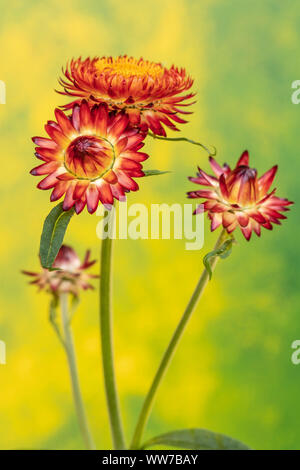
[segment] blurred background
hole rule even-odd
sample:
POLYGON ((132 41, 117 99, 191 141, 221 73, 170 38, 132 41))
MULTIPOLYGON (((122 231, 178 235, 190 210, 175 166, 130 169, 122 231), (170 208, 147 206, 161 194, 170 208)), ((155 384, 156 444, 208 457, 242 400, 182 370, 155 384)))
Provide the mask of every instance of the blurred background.
MULTIPOLYGON (((1 176, 1 226, 0 339, 7 343, 7 365, 0 365, 0 449, 83 449, 72 402, 68 373, 64 353, 48 321, 48 297, 27 284, 27 279, 19 273, 21 269, 37 270, 39 241, 43 220, 53 206, 49 201, 50 192, 35 189, 39 179, 29 175, 30 169, 38 164, 33 155, 32 135, 44 135, 43 124, 53 117, 53 108, 64 103, 64 98, 54 92, 61 69, 71 57, 126 54, 185 67, 194 78, 197 101, 187 124, 181 126, 181 135, 217 146, 219 161, 234 164, 244 148, 250 151, 251 163, 260 173, 279 163, 276 185, 279 194, 297 202, 299 195, 299 135, 300 107, 291 103, 292 81, 300 79, 299 56, 300 12, 297 0, 204 0, 126 0, 61 0, 36 1, 0 0, 0 44, 1 54, 0 77, 7 86, 7 104, 0 107, 1 176)), ((298 205, 294 205, 283 225, 248 243, 239 235, 231 257, 219 263, 216 273, 194 315, 161 388, 146 433, 147 437, 179 428, 202 427, 231 435, 258 449, 299 449, 300 390, 300 367, 291 363, 291 343, 300 337, 299 301, 299 277, 300 269, 298 205)), ((185 240, 116 240, 114 255, 114 308, 117 375, 127 436, 131 435, 145 393, 172 332, 193 290, 202 266, 202 258, 214 244, 217 234, 210 234, 207 219, 202 252, 185 251, 185 240)), ((97 291, 84 294, 73 322, 82 389, 92 429, 98 448, 109 448, 110 442, 99 351, 98 306, 97 291)), ((195 188, 186 178, 194 174, 198 164, 208 171, 207 155, 201 149, 185 143, 154 142, 149 138, 145 148, 151 156, 145 167, 173 171, 166 175, 140 180, 140 191, 129 196, 129 203, 185 203, 187 191, 195 188)), ((87 247, 98 260, 100 243, 96 235, 97 216, 85 212, 71 221, 65 241, 74 246, 82 257, 87 247)))

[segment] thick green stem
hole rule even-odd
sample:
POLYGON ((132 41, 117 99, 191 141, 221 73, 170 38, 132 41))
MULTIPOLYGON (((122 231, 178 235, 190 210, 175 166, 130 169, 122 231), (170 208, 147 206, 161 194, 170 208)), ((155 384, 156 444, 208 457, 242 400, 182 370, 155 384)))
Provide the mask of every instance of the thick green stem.
MULTIPOLYGON (((102 240, 101 259, 100 295, 100 318, 101 336, 102 358, 107 403, 114 449, 121 450, 126 448, 120 413, 120 409, 116 383, 114 367, 112 328, 112 319, 111 296, 112 285, 111 280, 112 248, 112 239, 108 236, 102 240)), ((112 214, 109 221, 112 222, 112 214)))
MULTIPOLYGON (((175 331, 167 348, 163 356, 160 364, 150 388, 146 397, 138 419, 130 449, 139 449, 140 447, 142 436, 146 425, 159 387, 174 354, 177 346, 184 332, 188 322, 202 294, 209 279, 209 275, 208 271, 204 269, 192 296, 175 331)), ((219 248, 223 243, 227 237, 226 231, 224 229, 216 242, 215 249, 219 248)), ((213 271, 217 262, 218 258, 216 255, 211 262, 211 270, 213 271)))
POLYGON ((71 382, 74 402, 78 420, 83 439, 88 450, 93 450, 96 448, 92 438, 87 419, 80 388, 76 358, 72 333, 70 325, 70 321, 68 305, 68 293, 64 293, 60 295, 60 300, 62 324, 64 336, 64 345, 67 357, 71 382))

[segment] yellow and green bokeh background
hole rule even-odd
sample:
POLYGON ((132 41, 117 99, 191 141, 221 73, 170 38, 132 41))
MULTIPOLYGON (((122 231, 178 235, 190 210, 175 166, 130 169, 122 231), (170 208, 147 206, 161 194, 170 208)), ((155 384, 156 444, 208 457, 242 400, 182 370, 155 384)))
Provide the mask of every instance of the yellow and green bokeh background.
MULTIPOLYGON (((253 165, 261 172, 278 162, 280 170, 276 182, 279 195, 298 201, 300 107, 291 103, 291 82, 299 78, 299 43, 300 13, 297 0, 257 0, 145 0, 91 0, 1 1, 0 32, 1 58, 0 77, 7 85, 7 104, 0 107, 1 179, 1 257, 0 338, 7 344, 7 365, 0 365, 0 449, 55 448, 60 449, 83 448, 73 408, 64 354, 48 322, 48 298, 27 285, 20 269, 38 269, 38 246, 43 219, 50 210, 49 193, 35 189, 38 180, 28 174, 36 163, 30 136, 43 134, 43 123, 53 117, 53 108, 65 101, 53 91, 62 67, 70 57, 127 54, 186 67, 195 80, 197 100, 188 124, 182 126, 182 135, 217 146, 219 160, 233 164, 244 149, 249 149, 253 165)), ((298 209, 296 204, 283 226, 248 243, 240 237, 231 257, 221 262, 188 328, 161 389, 145 436, 188 427, 203 427, 231 435, 258 449, 300 449, 300 406, 299 402, 300 368, 291 363, 291 342, 300 337, 298 209)), ((212 247, 217 234, 210 235, 207 222, 205 244, 200 253, 184 250, 184 241, 116 241, 115 246, 114 310, 117 374, 127 435, 131 433, 144 395, 172 331, 193 289, 201 268, 203 255, 212 247)), ((110 442, 99 352, 97 291, 84 294, 73 324, 83 393, 98 448, 109 448, 110 442)), ((188 144, 157 142, 148 140, 146 148, 151 155, 146 168, 169 169, 172 174, 140 180, 140 191, 129 196, 129 202, 186 203, 185 192, 192 188, 186 177, 194 173, 198 164, 208 169, 206 153, 188 144)), ((82 255, 88 247, 98 259, 100 243, 96 236, 97 217, 85 213, 72 219, 66 238, 82 255)))

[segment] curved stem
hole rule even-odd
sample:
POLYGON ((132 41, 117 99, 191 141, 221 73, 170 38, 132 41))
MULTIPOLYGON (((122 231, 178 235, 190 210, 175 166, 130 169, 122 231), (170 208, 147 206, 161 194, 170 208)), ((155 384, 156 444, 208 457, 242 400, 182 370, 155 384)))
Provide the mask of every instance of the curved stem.
POLYGON ((83 439, 88 450, 93 450, 96 448, 92 438, 87 419, 80 388, 76 358, 73 337, 70 325, 69 311, 68 306, 68 294, 63 292, 60 296, 60 300, 62 324, 64 336, 64 345, 68 362, 72 388, 73 397, 78 420, 83 439))
MULTIPOLYGON (((141 439, 151 411, 155 397, 161 382, 167 370, 171 360, 175 352, 177 346, 185 330, 187 324, 202 294, 209 279, 209 275, 208 270, 204 269, 192 296, 175 331, 167 348, 163 356, 160 364, 150 388, 144 402, 135 430, 130 449, 139 449, 140 447, 141 439)), ((226 230, 223 230, 220 235, 215 245, 215 249, 219 248, 223 243, 227 236, 226 230)), ((216 255, 211 262, 211 271, 215 268, 218 258, 216 255)))
POLYGON ((178 142, 181 141, 187 142, 201 147, 210 155, 208 156, 215 156, 217 152, 215 147, 213 145, 214 150, 213 153, 209 151, 209 149, 203 144, 199 142, 184 137, 172 138, 165 137, 161 136, 156 136, 158 135, 151 133, 153 132, 148 131, 148 135, 155 139, 161 140, 178 142))
MULTIPOLYGON (((101 256, 100 298, 100 316, 101 336, 102 358, 107 403, 114 449, 121 450, 126 448, 121 419, 114 367, 113 349, 112 328, 111 289, 112 291, 111 280, 112 248, 112 240, 107 234, 103 233, 101 256)), ((113 211, 109 218, 109 222, 112 223, 113 211)))

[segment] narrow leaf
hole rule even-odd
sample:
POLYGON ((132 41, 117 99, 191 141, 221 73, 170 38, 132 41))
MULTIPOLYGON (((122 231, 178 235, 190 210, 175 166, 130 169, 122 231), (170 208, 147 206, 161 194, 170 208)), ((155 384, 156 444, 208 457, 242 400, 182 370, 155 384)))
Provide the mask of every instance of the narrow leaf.
POLYGON ((250 450, 250 448, 241 442, 228 436, 203 429, 199 429, 187 429, 170 432, 153 438, 146 442, 142 447, 143 449, 160 445, 180 448, 184 449, 201 450, 250 450))
POLYGON ((145 176, 151 176, 160 175, 168 173, 172 173, 169 171, 152 170, 143 170, 145 176))
POLYGON ((62 244, 65 232, 70 220, 74 213, 74 208, 68 211, 63 211, 62 206, 63 203, 61 203, 54 207, 46 218, 43 227, 40 244, 40 256, 42 267, 50 269, 53 263, 62 244))

